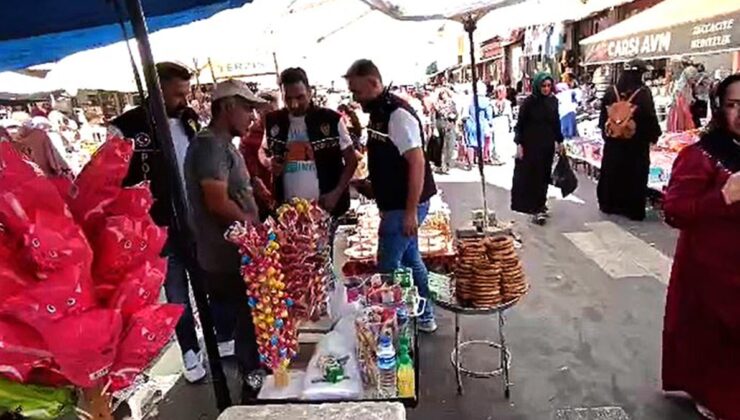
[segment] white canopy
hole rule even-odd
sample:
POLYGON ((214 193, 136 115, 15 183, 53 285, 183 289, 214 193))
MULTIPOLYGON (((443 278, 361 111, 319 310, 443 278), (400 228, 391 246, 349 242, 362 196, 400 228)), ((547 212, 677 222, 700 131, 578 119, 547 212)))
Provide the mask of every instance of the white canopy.
POLYGON ((0 72, 0 92, 15 94, 29 94, 45 92, 49 92, 56 90, 50 82, 45 79, 26 75, 14 72, 0 72))
MULTIPOLYGON (((275 72, 275 59, 279 68, 299 66, 305 67, 313 84, 327 84, 339 81, 351 62, 359 58, 371 58, 378 64, 387 80, 402 83, 423 80, 426 67, 435 57, 434 45, 441 22, 401 22, 375 10, 362 0, 257 0, 240 8, 222 12, 209 19, 154 33, 150 38, 155 61, 176 61, 193 68, 200 69, 200 82, 212 82, 211 69, 206 65, 210 57, 217 77, 275 72), (234 71, 222 73, 225 68, 234 71)), ((53 83, 71 91, 84 88, 123 91, 136 91, 127 45, 123 42, 74 54, 60 61, 46 77, 53 83)), ((130 41, 133 52, 138 65, 138 52, 135 41, 130 41)))

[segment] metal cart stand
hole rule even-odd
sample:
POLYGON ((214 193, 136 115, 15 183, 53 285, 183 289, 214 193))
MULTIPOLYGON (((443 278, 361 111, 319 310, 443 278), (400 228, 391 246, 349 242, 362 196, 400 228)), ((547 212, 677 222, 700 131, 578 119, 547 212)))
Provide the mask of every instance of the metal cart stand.
POLYGON ((450 358, 456 374, 458 396, 463 394, 462 374, 475 378, 490 378, 501 376, 503 381, 505 398, 510 399, 510 388, 512 384, 510 380, 511 353, 507 345, 504 332, 505 326, 505 311, 516 305, 524 295, 516 299, 494 307, 482 308, 463 307, 454 297, 436 296, 435 301, 436 305, 440 308, 454 313, 455 323, 455 337, 454 346, 450 358), (498 341, 484 340, 475 340, 461 341, 460 316, 487 316, 496 314, 498 318, 498 341), (476 371, 464 367, 461 350, 470 347, 486 347, 498 350, 500 363, 498 368, 491 371, 476 371))

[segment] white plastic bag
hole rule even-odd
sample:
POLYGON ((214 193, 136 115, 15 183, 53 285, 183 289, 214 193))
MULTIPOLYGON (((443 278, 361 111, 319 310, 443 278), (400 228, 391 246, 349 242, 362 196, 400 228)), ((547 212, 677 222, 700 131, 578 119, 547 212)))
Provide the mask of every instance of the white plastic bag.
POLYGON ((347 324, 341 321, 337 324, 341 328, 341 332, 336 330, 331 332, 322 338, 318 344, 315 352, 307 368, 304 380, 304 387, 302 398, 308 400, 348 400, 359 399, 362 395, 363 389, 354 348, 354 343, 347 338, 348 330, 347 324), (333 356, 338 359, 346 359, 344 366, 345 379, 337 383, 323 382, 323 373, 319 365, 319 359, 324 356, 333 356))

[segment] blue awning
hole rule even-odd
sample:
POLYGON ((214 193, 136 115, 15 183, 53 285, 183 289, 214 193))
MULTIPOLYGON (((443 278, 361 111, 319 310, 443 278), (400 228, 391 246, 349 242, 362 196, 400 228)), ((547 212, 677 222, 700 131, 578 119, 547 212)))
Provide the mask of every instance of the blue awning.
MULTIPOLYGON (((118 18, 112 5, 109 0, 79 0, 69 1, 47 0, 0 1, 0 14, 3 18, 3 23, 0 27, 0 71, 21 69, 39 64, 56 61, 68 55, 88 49, 102 46, 122 40, 123 35, 118 23, 118 18)), ((150 32, 186 24, 193 21, 207 18, 220 11, 230 8, 241 6, 253 0, 142 0, 148 27, 150 32)), ((121 2, 124 15, 126 9, 121 2)))

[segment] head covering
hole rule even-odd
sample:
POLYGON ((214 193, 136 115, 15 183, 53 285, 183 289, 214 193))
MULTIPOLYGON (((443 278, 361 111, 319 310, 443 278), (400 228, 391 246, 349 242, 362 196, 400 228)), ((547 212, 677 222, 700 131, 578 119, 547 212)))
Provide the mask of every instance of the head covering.
POLYGON ((633 59, 625 63, 624 67, 625 71, 637 71, 643 73, 648 72, 649 68, 648 64, 642 59, 633 59))
POLYGON ((736 83, 740 83, 740 72, 726 78, 718 85, 716 94, 718 103, 712 104, 714 109, 712 121, 709 126, 709 130, 703 135, 699 143, 699 147, 716 160, 727 170, 734 173, 740 171, 740 146, 734 141, 736 136, 730 132, 725 114, 721 107, 726 97, 730 86, 736 83))
POLYGON ((254 94, 250 88, 243 82, 232 79, 218 83, 212 94, 212 102, 224 98, 238 96, 252 103, 259 104, 266 104, 267 101, 254 94))
POLYGON ((694 102, 694 98, 692 90, 692 83, 698 80, 700 74, 697 68, 693 66, 688 66, 683 70, 679 79, 674 86, 672 94, 672 103, 675 104, 679 95, 683 95, 685 100, 690 104, 694 102))
POLYGON ((539 72, 534 76, 533 83, 533 95, 538 96, 542 96, 541 91, 541 87, 543 83, 547 80, 554 82, 554 80, 550 74, 546 72, 539 72))

